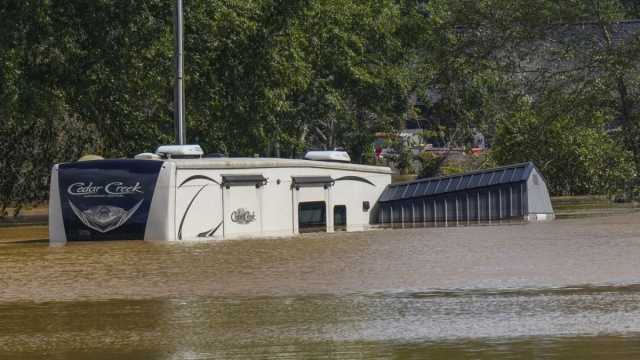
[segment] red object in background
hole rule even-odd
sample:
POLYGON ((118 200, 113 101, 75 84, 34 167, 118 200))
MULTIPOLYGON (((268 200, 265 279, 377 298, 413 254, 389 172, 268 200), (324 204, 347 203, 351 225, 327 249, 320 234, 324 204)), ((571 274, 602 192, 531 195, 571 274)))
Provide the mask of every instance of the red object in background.
POLYGON ((477 147, 476 148, 472 148, 471 150, 471 154, 475 156, 481 155, 484 150, 484 149, 477 147))
POLYGON ((375 149, 375 155, 377 160, 381 159, 382 152, 382 148, 380 146, 376 146, 375 149))

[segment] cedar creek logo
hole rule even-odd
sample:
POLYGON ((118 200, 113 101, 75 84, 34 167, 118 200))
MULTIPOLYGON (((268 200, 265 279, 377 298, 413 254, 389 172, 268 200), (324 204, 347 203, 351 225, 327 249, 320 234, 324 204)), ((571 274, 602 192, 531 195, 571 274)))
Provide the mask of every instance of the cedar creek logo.
POLYGON ((124 182, 117 181, 102 185, 96 185, 92 182, 87 183, 83 182, 72 183, 67 189, 68 195, 87 197, 121 197, 125 195, 138 194, 143 194, 142 187, 139 181, 133 185, 122 183, 124 182))
POLYGON ((256 220, 256 216, 255 213, 243 208, 239 208, 232 212, 231 216, 231 220, 236 223, 241 224, 248 224, 256 220))
MULTIPOLYGON (((81 222, 88 227, 101 233, 105 233, 120 227, 124 224, 133 216, 145 200, 141 199, 133 207, 127 210, 123 208, 115 206, 103 204, 96 205, 86 208, 82 208, 68 199, 69 205, 74 213, 81 222)), ((92 182, 87 183, 83 182, 77 182, 70 185, 67 189, 68 194, 75 197, 86 198, 120 198, 130 195, 143 194, 142 187, 139 181, 134 184, 127 184, 121 181, 115 181, 102 185, 97 185, 92 182)))

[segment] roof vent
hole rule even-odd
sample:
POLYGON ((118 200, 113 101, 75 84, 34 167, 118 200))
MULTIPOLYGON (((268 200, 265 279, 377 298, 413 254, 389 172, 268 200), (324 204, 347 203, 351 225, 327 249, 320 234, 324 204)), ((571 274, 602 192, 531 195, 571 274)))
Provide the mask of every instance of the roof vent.
POLYGON ((145 152, 146 153, 141 153, 134 156, 134 159, 143 160, 160 160, 161 158, 160 154, 159 156, 158 154, 145 152))
POLYGON ((200 158, 204 153, 199 145, 163 145, 158 147, 155 153, 163 157, 170 158, 200 158))
POLYGON ((351 162, 350 157, 347 152, 343 151, 310 151, 305 154, 304 158, 308 160, 321 161, 344 162, 351 162))
POLYGON ((78 159, 78 161, 86 161, 99 160, 103 160, 105 159, 101 156, 92 154, 87 154, 89 155, 85 155, 78 159))

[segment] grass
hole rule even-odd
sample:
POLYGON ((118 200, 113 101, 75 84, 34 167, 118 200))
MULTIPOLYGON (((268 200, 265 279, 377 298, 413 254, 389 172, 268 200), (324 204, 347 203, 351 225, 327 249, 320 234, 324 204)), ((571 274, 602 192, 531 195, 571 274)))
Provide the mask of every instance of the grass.
POLYGON ((27 241, 45 240, 48 239, 48 225, 25 225, 23 224, 18 226, 8 226, 0 227, 0 243, 20 242, 27 241))
POLYGON ((598 216, 637 211, 640 211, 640 203, 636 202, 627 202, 623 203, 611 201, 608 197, 597 195, 587 195, 585 196, 560 196, 551 198, 552 204, 557 217, 561 218, 589 216, 598 216))
MULTIPOLYGON (((39 205, 23 209, 18 217, 9 216, 0 219, 0 243, 17 242, 43 240, 48 239, 48 224, 47 226, 48 211, 47 204, 39 205)), ((13 209, 8 209, 11 215, 13 209)))

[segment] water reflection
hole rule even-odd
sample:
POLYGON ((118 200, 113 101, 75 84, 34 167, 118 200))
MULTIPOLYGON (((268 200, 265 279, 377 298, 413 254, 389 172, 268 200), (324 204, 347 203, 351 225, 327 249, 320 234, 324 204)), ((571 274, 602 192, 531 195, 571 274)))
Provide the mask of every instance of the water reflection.
POLYGON ((552 223, 472 228, 388 230, 368 233, 327 234, 288 239, 180 244, 135 242, 79 243, 56 249, 42 244, 0 244, 0 358, 94 359, 131 358, 143 359, 224 358, 277 358, 292 359, 323 358, 477 359, 508 358, 628 358, 640 355, 640 272, 636 263, 640 252, 639 215, 631 214, 601 218, 559 220, 552 223))
POLYGON ((93 301, 42 303, 6 303, 1 306, 0 353, 17 356, 51 358, 105 358, 116 355, 139 358, 270 358, 275 357, 297 359, 329 356, 337 358, 383 358, 390 356, 401 358, 446 358, 453 355, 474 358, 490 358, 504 353, 511 357, 557 355, 589 359, 608 354, 610 358, 624 358, 640 352, 640 291, 637 287, 564 289, 517 292, 468 293, 419 295, 405 294, 237 298, 206 298, 93 301))

